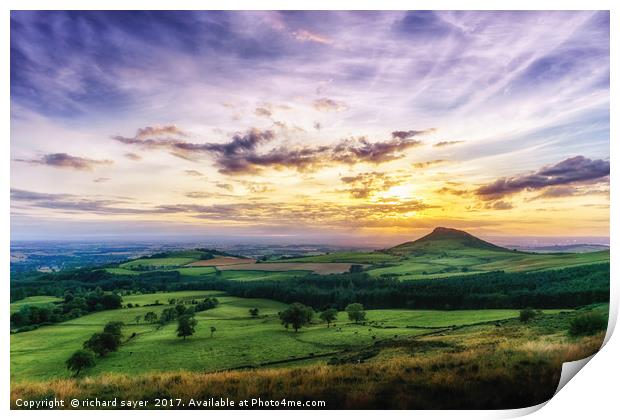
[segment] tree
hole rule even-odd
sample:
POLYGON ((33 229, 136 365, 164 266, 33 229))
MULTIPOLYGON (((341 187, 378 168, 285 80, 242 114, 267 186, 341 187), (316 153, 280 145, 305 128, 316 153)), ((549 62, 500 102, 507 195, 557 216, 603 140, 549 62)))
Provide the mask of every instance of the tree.
POLYGON ((144 321, 149 323, 153 323, 157 321, 157 314, 151 311, 149 312, 147 312, 144 316, 144 321))
POLYGON ((104 327, 103 332, 112 334, 119 337, 119 340, 122 335, 122 329, 124 325, 124 323, 119 321, 112 321, 107 323, 104 327))
POLYGON ((167 308, 162 311, 159 321, 161 324, 165 324, 177 318, 177 313, 174 308, 167 308))
POLYGON ((366 320, 366 313, 362 304, 358 303, 353 303, 346 306, 345 310, 348 314, 349 320, 353 321, 356 323, 366 320))
POLYGON ((519 314, 519 318, 522 323, 526 323, 528 322, 536 316, 536 311, 531 308, 526 308, 521 310, 519 314))
POLYGON ((216 327, 212 326, 210 327, 211 337, 213 337, 213 335, 216 331, 216 327))
POLYGON ((95 366, 95 357, 92 351, 86 350, 78 350, 71 355, 69 359, 67 359, 66 364, 67 369, 73 371, 75 376, 77 377, 82 369, 89 368, 95 366))
POLYGON ((140 315, 136 315, 138 316, 135 316, 135 320, 138 325, 142 317, 140 315))
POLYGON ((336 320, 337 316, 337 310, 332 308, 324 310, 320 313, 319 318, 323 321, 327 323, 327 327, 329 328, 330 324, 331 323, 336 320))
POLYGON ((92 351, 96 354, 102 357, 112 351, 116 351, 120 344, 120 336, 109 332, 94 333, 83 345, 84 349, 88 349, 92 351))
POLYGON ((359 264, 352 264, 349 269, 349 273, 359 273, 363 272, 363 266, 359 264))
POLYGON ((250 315, 254 318, 258 317, 259 313, 259 308, 255 308, 257 307, 249 309, 249 311, 250 315))
POLYGON ((188 309, 185 305, 181 304, 177 304, 175 307, 176 312, 178 316, 184 315, 188 310, 188 309))
POLYGON ((287 329, 290 324, 296 332, 303 326, 308 324, 311 320, 314 314, 312 308, 306 306, 300 303, 294 303, 279 314, 282 323, 287 329))
POLYGON ((178 318, 177 335, 179 337, 183 337, 184 340, 188 336, 192 336, 195 332, 195 326, 197 325, 197 321, 195 319, 192 315, 183 315, 178 318))

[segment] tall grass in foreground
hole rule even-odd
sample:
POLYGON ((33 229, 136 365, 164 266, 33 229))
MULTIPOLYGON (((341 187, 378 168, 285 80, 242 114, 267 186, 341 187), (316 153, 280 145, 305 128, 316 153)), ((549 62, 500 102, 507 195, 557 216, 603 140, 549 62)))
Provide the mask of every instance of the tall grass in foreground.
POLYGON ((25 382, 11 385, 11 408, 17 408, 14 403, 17 398, 32 400, 56 397, 64 400, 93 398, 106 399, 119 398, 135 400, 162 398, 180 398, 186 401, 190 399, 228 398, 239 400, 256 398, 269 399, 325 400, 327 409, 491 409, 524 407, 540 403, 552 397, 560 377, 562 363, 591 355, 600 349, 604 334, 600 333, 577 341, 549 342, 542 340, 528 340, 512 346, 509 342, 485 343, 472 347, 448 347, 440 352, 418 353, 413 348, 401 347, 388 357, 355 364, 324 365, 296 368, 266 369, 212 373, 176 372, 130 376, 110 374, 94 378, 53 380, 48 382, 25 382))

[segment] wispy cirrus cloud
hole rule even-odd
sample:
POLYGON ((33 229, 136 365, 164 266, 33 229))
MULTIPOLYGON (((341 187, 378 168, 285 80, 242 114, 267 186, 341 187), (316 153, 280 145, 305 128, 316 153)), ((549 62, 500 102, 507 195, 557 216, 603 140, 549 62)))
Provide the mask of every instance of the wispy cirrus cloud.
MULTIPOLYGON (((132 200, 113 200, 67 194, 53 194, 14 189, 11 192, 11 199, 14 204, 24 205, 31 209, 40 209, 53 210, 60 213, 76 214, 115 215, 184 215, 192 218, 217 222, 225 221, 239 223, 263 224, 268 223, 311 224, 319 222, 329 226, 341 225, 350 225, 353 220, 357 226, 374 225, 379 221, 386 226, 390 224, 389 219, 394 218, 393 223, 400 223, 398 217, 406 213, 423 211, 435 207, 420 200, 405 200, 394 203, 362 203, 354 205, 319 201, 312 201, 293 203, 248 201, 240 203, 214 204, 207 205, 190 203, 176 204, 161 204, 139 207, 132 200)), ((192 199, 221 197, 224 195, 208 192, 189 192, 184 195, 192 199)))
POLYGON ((434 160, 427 161, 412 163, 412 167, 419 169, 440 165, 449 162, 448 160, 440 159, 436 159, 434 160))
POLYGON ((593 188, 589 185, 585 186, 560 185, 562 186, 554 186, 544 189, 542 193, 529 199, 529 201, 544 199, 556 199, 570 197, 575 197, 595 195, 609 196, 610 192, 609 188, 593 188))
POLYGON ((114 163, 112 160, 105 159, 101 160, 87 158, 75 156, 65 153, 54 153, 44 155, 37 159, 14 159, 14 161, 28 163, 30 164, 47 166, 66 169, 71 169, 85 171, 92 171, 98 166, 103 166, 110 165, 114 163))
POLYGON ((442 141, 434 144, 433 147, 439 148, 444 147, 451 146, 464 143, 464 141, 442 141))
POLYGON ((487 200, 491 200, 528 190, 530 191, 543 189, 547 187, 588 183, 595 181, 599 181, 609 176, 610 172, 610 162, 602 159, 590 159, 583 156, 577 156, 563 160, 555 164, 548 165, 535 172, 518 176, 501 178, 489 184, 480 187, 476 190, 476 194, 483 199, 487 200))
POLYGON ((317 34, 305 29, 300 29, 292 33, 293 37, 298 41, 307 42, 312 42, 322 44, 332 44, 333 40, 323 35, 317 34))

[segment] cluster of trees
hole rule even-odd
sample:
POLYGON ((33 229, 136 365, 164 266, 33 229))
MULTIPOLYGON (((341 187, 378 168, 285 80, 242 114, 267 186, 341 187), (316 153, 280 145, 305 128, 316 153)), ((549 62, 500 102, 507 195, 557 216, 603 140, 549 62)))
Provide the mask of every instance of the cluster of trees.
POLYGON ((76 377, 83 369, 90 368, 96 365, 95 355, 102 357, 118 349, 121 343, 123 322, 108 322, 104 327, 103 331, 93 334, 88 340, 83 343, 83 349, 74 352, 65 363, 67 368, 75 373, 74 374, 76 377))
MULTIPOLYGON (((163 325, 173 321, 177 319, 177 336, 184 339, 194 334, 197 323, 194 313, 215 308, 219 303, 218 299, 213 297, 209 297, 190 306, 186 306, 179 303, 173 308, 165 308, 160 315, 158 320, 156 313, 152 312, 146 313, 144 319, 148 322, 158 322, 163 325)), ((212 338, 216 330, 213 326, 210 329, 212 338)))
MULTIPOLYGON (((278 313, 281 322, 287 330, 291 326, 296 333, 301 328, 311 322, 315 314, 314 309, 301 303, 297 302, 292 304, 286 309, 278 313)), ((366 313, 362 304, 358 303, 351 303, 345 307, 349 320, 358 323, 362 322, 366 320, 366 313)), ((329 308, 320 312, 319 317, 322 321, 326 323, 328 328, 337 318, 338 313, 337 309, 329 308)))
POLYGON ((81 316, 88 313, 104 310, 121 308, 122 302, 122 297, 114 293, 106 293, 100 288, 96 288, 94 291, 80 294, 69 291, 65 292, 63 301, 57 304, 50 304, 39 306, 24 305, 16 312, 10 315, 11 327, 22 331, 32 329, 38 326, 61 322, 81 316))

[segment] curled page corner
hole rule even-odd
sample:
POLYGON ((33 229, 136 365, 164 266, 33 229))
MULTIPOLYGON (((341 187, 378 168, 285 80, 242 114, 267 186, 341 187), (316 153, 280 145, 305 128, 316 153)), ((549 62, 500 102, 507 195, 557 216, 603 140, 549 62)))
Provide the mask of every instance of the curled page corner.
MULTIPOLYGON (((594 354, 586 358, 574 361, 563 363, 560 380, 556 389, 554 396, 589 362, 596 354, 595 352, 594 354)), ((604 340, 599 351, 605 346, 611 337, 615 329, 618 311, 618 304, 611 304, 609 309, 608 320, 608 324, 604 340)))
POLYGON ((554 394, 554 396, 584 367, 595 355, 596 355, 596 353, 586 358, 574 361, 568 362, 563 363, 562 367, 561 376, 558 385, 554 394))

